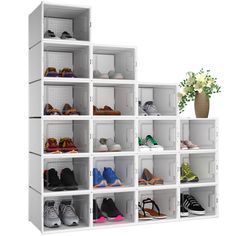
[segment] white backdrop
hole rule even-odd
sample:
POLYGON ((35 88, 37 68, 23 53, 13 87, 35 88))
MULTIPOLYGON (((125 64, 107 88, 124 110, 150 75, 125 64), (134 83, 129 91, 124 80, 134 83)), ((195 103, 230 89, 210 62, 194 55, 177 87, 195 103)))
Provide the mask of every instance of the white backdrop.
MULTIPOLYGON (((205 0, 148 0, 71 0, 67 2, 92 6, 92 39, 94 43, 126 45, 134 45, 138 47, 138 81, 144 81, 169 83, 178 83, 185 77, 185 73, 190 70, 197 71, 202 67, 206 69, 211 69, 213 75, 219 78, 223 92, 219 95, 215 95, 211 100, 211 106, 210 117, 220 117, 220 219, 153 225, 74 233, 82 235, 97 235, 111 234, 115 235, 130 234, 143 235, 190 235, 225 234, 227 230, 234 233, 235 213, 235 179, 236 157, 233 151, 235 144, 235 106, 234 101, 236 81, 235 72, 236 38, 235 30, 236 16, 235 12, 236 6, 235 1, 225 0, 215 1, 205 0)), ((28 85, 28 14, 41 2, 37 0, 9 0, 1 2, 1 40, 0 48, 2 69, 1 80, 1 119, 2 123, 0 132, 1 150, 1 192, 0 209, 1 235, 10 234, 38 235, 40 234, 31 223, 27 222, 27 204, 28 158, 27 154, 28 142, 28 85)), ((190 104, 183 116, 194 116, 193 104, 190 104)))

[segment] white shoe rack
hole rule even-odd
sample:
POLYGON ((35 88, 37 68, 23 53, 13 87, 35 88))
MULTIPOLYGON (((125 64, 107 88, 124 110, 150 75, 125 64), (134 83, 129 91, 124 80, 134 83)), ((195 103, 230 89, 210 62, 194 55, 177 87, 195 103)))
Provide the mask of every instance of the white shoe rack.
POLYGON ((136 225, 216 217, 218 213, 218 124, 216 119, 201 119, 181 118, 178 114, 177 95, 177 84, 155 84, 143 82, 137 82, 137 64, 135 47, 97 45, 91 44, 91 29, 90 8, 67 5, 54 4, 43 2, 29 15, 29 124, 30 128, 29 155, 29 220, 43 233, 118 226, 125 225, 136 225), (57 202, 68 198, 72 199, 81 223, 77 226, 67 227, 63 225, 52 229, 44 227, 44 201, 51 198, 57 202), (44 188, 43 177, 44 169, 54 168, 59 171, 66 167, 73 169, 79 186, 79 190, 71 191, 52 192, 44 188), (125 216, 125 220, 120 222, 108 222, 101 224, 93 224, 93 198, 100 204, 104 197, 112 197, 118 208, 125 216), (93 188, 93 179, 92 172, 94 167, 101 170, 106 166, 113 167, 124 183, 122 187, 93 188), (51 137, 58 138, 70 136, 79 148, 79 152, 74 154, 49 154, 44 152, 44 142, 51 137), (167 214, 167 219, 140 222, 138 218, 138 202, 147 197, 151 197, 156 201, 163 213, 167 214), (190 192, 206 210, 206 215, 180 218, 180 192, 190 192), (121 152, 113 152, 99 153, 93 152, 93 138, 112 138, 123 147, 121 152), (80 111, 82 115, 74 116, 44 116, 44 105, 49 102, 54 107, 62 110, 64 104, 69 103, 80 111), (138 145, 138 137, 144 137, 149 134, 153 135, 164 148, 164 151, 139 152, 138 145), (189 161, 193 170, 199 177, 199 183, 180 183, 180 166, 184 160, 189 161), (164 185, 144 186, 139 186, 138 181, 144 168, 148 168, 154 174, 160 176, 164 179, 164 185), (44 77, 44 71, 48 66, 53 66, 58 70, 69 66, 79 78, 50 78, 44 77), (154 101, 162 116, 138 116, 138 102, 154 101), (93 116, 93 105, 100 107, 107 105, 122 112, 122 116, 93 116), (121 80, 93 78, 93 69, 98 69, 101 73, 106 73, 110 70, 114 70, 123 74, 125 78, 121 80), (72 34, 77 40, 45 39, 44 33, 48 28, 59 36, 64 30, 72 34), (181 139, 188 139, 199 145, 200 150, 180 150, 180 143, 181 139))

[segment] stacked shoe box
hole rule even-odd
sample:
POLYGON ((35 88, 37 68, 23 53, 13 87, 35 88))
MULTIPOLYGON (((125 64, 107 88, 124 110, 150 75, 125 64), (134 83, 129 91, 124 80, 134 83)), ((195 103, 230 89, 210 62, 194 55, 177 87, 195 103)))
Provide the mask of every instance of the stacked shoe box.
POLYGON ((218 125, 216 119, 187 119, 179 117, 177 103, 177 84, 154 84, 143 82, 137 82, 136 65, 136 47, 93 45, 90 41, 91 24, 89 7, 43 3, 29 16, 29 62, 30 112, 29 116, 30 130, 29 161, 30 170, 29 187, 29 218, 43 233, 50 232, 79 230, 97 227, 112 227, 119 224, 128 225, 191 219, 195 217, 208 218, 218 216, 218 152, 217 147, 218 125))

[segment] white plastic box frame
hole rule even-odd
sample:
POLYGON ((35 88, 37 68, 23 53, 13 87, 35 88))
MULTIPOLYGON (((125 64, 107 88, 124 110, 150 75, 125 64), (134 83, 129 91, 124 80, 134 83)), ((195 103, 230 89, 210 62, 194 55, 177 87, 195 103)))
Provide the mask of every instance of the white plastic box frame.
POLYGON ((134 94, 135 86, 133 85, 129 85, 118 83, 120 84, 105 84, 95 83, 93 89, 93 105, 94 105, 99 108, 102 108, 106 105, 111 107, 112 109, 117 110, 121 112, 121 115, 132 116, 134 115, 135 111, 135 107, 134 94))
MULTIPOLYGON (((135 50, 134 48, 124 47, 112 47, 97 45, 96 44, 93 48, 93 69, 96 70, 100 71, 102 73, 107 73, 110 71, 115 71, 121 73, 124 77, 125 80, 135 80, 135 50)), ((93 79, 97 79, 99 78, 95 78, 93 79)))
POLYGON ((76 77, 83 78, 89 78, 89 64, 90 66, 89 57, 89 46, 85 45, 75 45, 63 45, 56 43, 52 44, 51 42, 49 43, 45 43, 44 46, 44 71, 49 67, 55 67, 57 71, 58 72, 64 68, 71 68, 74 73, 76 77))
POLYGON ((90 42, 91 36, 90 8, 77 6, 46 3, 42 2, 29 17, 29 88, 30 93, 29 112, 30 137, 29 152, 29 219, 42 233, 68 231, 74 231, 84 229, 155 223, 170 221, 209 218, 218 216, 218 123, 216 119, 200 119, 182 118, 178 116, 177 95, 177 84, 165 84, 137 83, 137 75, 136 47, 94 45, 90 42), (56 200, 57 207, 62 199, 71 199, 81 222, 77 227, 62 226, 56 229, 51 229, 44 227, 43 216, 44 202, 50 200, 56 200), (68 191, 52 192, 44 188, 43 171, 54 167, 60 176, 62 168, 69 168, 74 171, 76 180, 78 184, 78 190, 68 191), (100 224, 93 224, 93 199, 97 200, 99 207, 104 198, 112 197, 119 210, 125 215, 125 221, 100 224), (123 182, 123 187, 93 188, 93 168, 97 168, 102 172, 105 167, 112 167, 123 182), (162 212, 168 215, 166 220, 138 221, 138 203, 148 196, 156 201, 162 212), (53 137, 57 138, 70 137, 79 148, 79 153, 50 154, 44 152, 44 145, 47 139, 53 137), (206 210, 206 216, 190 216, 186 218, 180 218, 180 196, 181 192, 188 192, 196 198, 206 210), (99 153, 93 151, 93 142, 95 138, 111 138, 121 145, 123 151, 99 153), (47 102, 61 111, 66 102, 80 111, 81 115, 67 116, 44 116, 44 107, 47 102), (140 152, 138 148, 138 137, 144 138, 149 134, 153 135, 164 148, 164 151, 157 151, 140 152), (148 168, 155 175, 162 177, 164 181, 164 185, 146 186, 138 185, 138 180, 141 176, 144 168, 148 168), (193 170, 199 177, 199 183, 180 183, 180 168, 183 161, 189 162, 193 170), (45 69, 50 66, 55 67, 58 71, 65 67, 70 67, 78 78, 54 78, 44 77, 45 69), (153 101, 158 108, 161 116, 138 116, 138 101, 143 105, 146 101, 153 101), (93 104, 99 108, 108 105, 113 109, 121 111, 121 116, 93 116, 93 104), (93 70, 99 70, 102 74, 114 70, 123 74, 125 78, 121 80, 93 78, 93 70), (64 30, 71 33, 76 40, 44 39, 45 30, 51 30, 59 37, 64 30), (188 139, 199 145, 200 150, 180 150, 180 140, 188 139))
POLYGON ((71 106, 76 108, 80 113, 80 115, 89 115, 89 83, 80 83, 82 84, 77 84, 54 85, 54 84, 44 86, 44 106, 48 103, 52 105, 53 107, 58 109, 62 113, 63 108, 66 103, 70 104, 71 106))

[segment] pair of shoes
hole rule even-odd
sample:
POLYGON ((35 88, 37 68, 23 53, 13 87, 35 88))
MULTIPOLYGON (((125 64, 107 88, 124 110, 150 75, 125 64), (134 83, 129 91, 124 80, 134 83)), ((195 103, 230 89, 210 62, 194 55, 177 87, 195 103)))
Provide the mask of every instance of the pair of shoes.
POLYGON ((45 71, 44 76, 47 77, 61 77, 74 78, 76 77, 73 72, 70 68, 64 68, 61 70, 59 70, 59 74, 57 71, 55 67, 48 67, 45 71))
POLYGON ((56 36, 54 32, 50 30, 47 30, 44 34, 44 38, 53 39, 63 39, 71 40, 75 40, 77 39, 73 38, 71 34, 66 31, 62 32, 61 36, 60 37, 60 38, 57 36, 56 36))
POLYGON ((53 168, 44 171, 44 187, 51 191, 55 191, 72 190, 76 190, 78 189, 78 185, 75 179, 74 172, 68 168, 63 168, 60 174, 60 180, 57 173, 57 171, 53 168))
POLYGON ((155 104, 154 105, 153 101, 149 101, 145 102, 145 103, 142 107, 141 102, 140 100, 139 103, 139 116, 160 116, 160 113, 159 113, 157 108, 155 104))
POLYGON ((199 180, 198 176, 193 172, 189 163, 184 161, 181 167, 181 174, 180 181, 181 183, 192 182, 198 182, 199 180))
POLYGON ((76 153, 78 152, 78 149, 74 144, 71 138, 65 137, 60 139, 59 144, 58 144, 56 139, 54 138, 48 138, 45 144, 45 150, 46 152, 58 154, 63 152, 76 153))
POLYGON ((109 79, 124 79, 124 75, 123 77, 122 73, 117 72, 113 71, 109 71, 108 73, 102 73, 98 70, 94 70, 93 73, 93 78, 109 79))
POLYGON ((44 204, 44 224, 46 227, 53 228, 59 227, 61 224, 62 222, 64 225, 71 226, 77 226, 79 223, 79 218, 76 213, 71 200, 64 200, 60 202, 59 209, 57 209, 55 205, 55 201, 51 200, 47 200, 44 204), (59 210, 59 214, 58 212, 59 210))
POLYGON ((147 184, 153 185, 164 184, 164 180, 161 177, 155 176, 151 173, 148 169, 144 168, 141 178, 140 180, 139 178, 139 185, 149 185, 147 184))
POLYGON ((95 106, 93 106, 93 115, 121 115, 121 112, 117 110, 114 110, 110 107, 105 105, 103 108, 98 108, 95 106))
POLYGON ((192 195, 188 194, 181 194, 181 202, 180 215, 181 217, 185 217, 189 216, 189 212, 190 214, 199 215, 205 215, 205 210, 192 195))
POLYGON ((160 212, 160 208, 159 207, 155 201, 149 198, 142 200, 142 205, 140 202, 138 203, 139 209, 139 220, 144 220, 161 219, 166 219, 167 217, 167 215, 160 212), (145 208, 146 204, 151 204, 152 207, 151 208, 147 207, 146 206, 145 208))
MULTIPOLYGON (((80 115, 80 112, 75 109, 77 108, 72 107, 70 104, 66 103, 63 108, 62 113, 64 115, 80 115)), ((47 103, 45 106, 44 111, 44 115, 61 115, 61 113, 58 109, 54 108, 51 104, 47 103)))
POLYGON ((196 150, 200 148, 195 144, 194 144, 189 140, 181 140, 180 147, 182 150, 186 150, 191 149, 196 150))
POLYGON ((93 201, 93 222, 96 223, 103 223, 107 221, 121 221, 125 219, 121 212, 119 211, 114 202, 111 198, 104 198, 102 203, 101 205, 101 209, 99 209, 98 205, 95 199, 93 201))
POLYGON ((116 171, 113 171, 111 167, 104 167, 103 176, 100 171, 96 168, 93 169, 93 186, 96 187, 104 187, 109 186, 113 187, 118 186, 122 186, 122 182, 121 181, 117 176, 115 172, 116 171))
POLYGON ((121 151, 121 145, 114 142, 114 140, 110 138, 106 139, 107 138, 100 138, 100 140, 96 139, 94 139, 93 146, 94 151, 97 152, 108 152, 108 151, 112 152, 116 152, 121 151))
POLYGON ((160 144, 159 146, 157 140, 152 137, 154 136, 148 135, 147 135, 145 139, 143 139, 140 137, 138 137, 139 150, 144 152, 149 151, 163 151, 164 149, 160 144))

